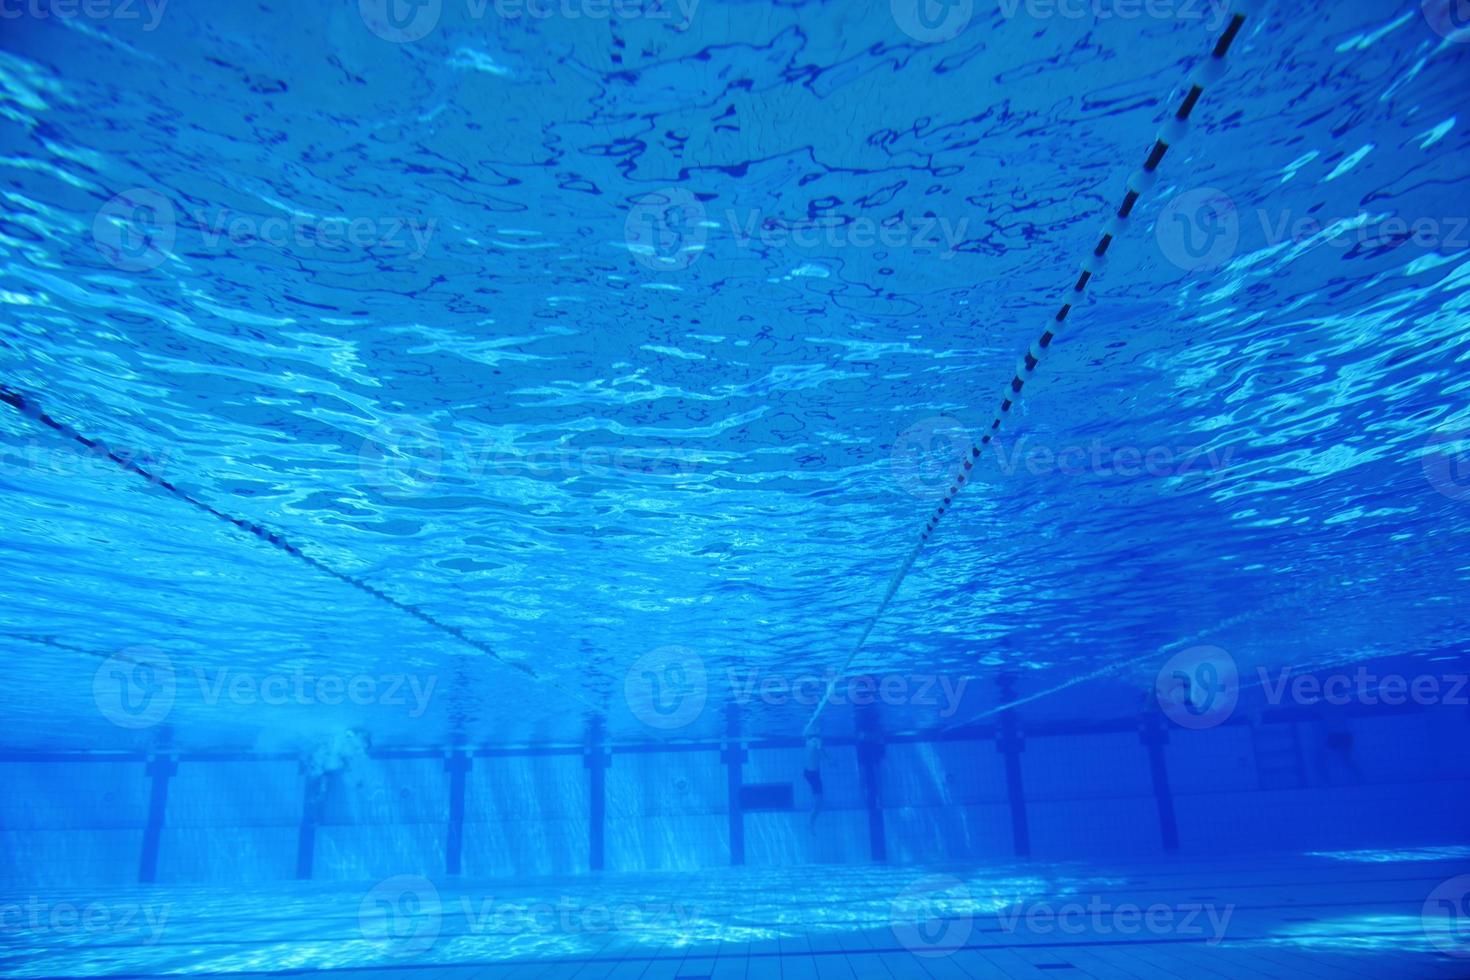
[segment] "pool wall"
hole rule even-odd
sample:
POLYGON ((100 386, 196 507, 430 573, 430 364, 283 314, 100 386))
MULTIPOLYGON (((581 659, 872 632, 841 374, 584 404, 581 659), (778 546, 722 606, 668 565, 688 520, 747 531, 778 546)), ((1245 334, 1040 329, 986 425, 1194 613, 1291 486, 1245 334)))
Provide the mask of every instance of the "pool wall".
POLYGON ((1380 707, 1331 724, 1301 713, 1236 721, 1203 731, 1160 729, 1126 719, 1088 731, 1023 733, 1018 746, 996 737, 832 744, 826 778, 826 811, 812 834, 797 744, 749 743, 738 757, 740 786, 792 786, 791 808, 731 814, 731 754, 723 744, 627 745, 599 754, 573 746, 478 748, 461 760, 433 750, 376 754, 358 776, 332 784, 314 820, 305 820, 306 778, 290 756, 187 752, 121 756, 16 752, 0 755, 0 881, 11 887, 125 884, 137 881, 223 883, 286 880, 361 880, 396 874, 519 876, 807 863, 915 863, 973 859, 1138 857, 1435 845, 1462 840, 1470 783, 1470 758, 1462 750, 1470 723, 1464 707, 1440 705, 1403 710, 1380 707), (463 810, 454 805, 461 770, 463 810))

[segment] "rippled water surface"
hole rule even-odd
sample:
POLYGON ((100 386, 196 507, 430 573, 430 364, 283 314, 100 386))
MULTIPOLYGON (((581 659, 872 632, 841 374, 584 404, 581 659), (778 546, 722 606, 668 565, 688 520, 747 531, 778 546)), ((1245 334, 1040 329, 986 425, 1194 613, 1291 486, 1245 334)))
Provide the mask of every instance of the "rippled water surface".
MULTIPOLYGON (((280 535, 318 567, 191 506, 6 405, 0 511, 7 744, 133 745, 157 734, 113 724, 97 709, 99 665, 168 662, 180 671, 171 729, 179 742, 234 744, 346 722, 370 726, 383 744, 471 736, 564 738, 602 709, 617 733, 646 734, 625 694, 667 646, 708 673, 709 705, 674 734, 718 731, 731 668, 792 675, 840 666, 1028 348, 1046 326, 1222 25, 1216 7, 1161 18, 1069 17, 977 0, 967 21, 926 28, 902 2, 715 2, 592 16, 515 16, 450 0, 386 21, 383 4, 172 3, 157 17, 25 16, 0 23, 0 384, 216 510, 280 535), (371 698, 260 709, 211 685, 305 674, 434 683, 424 712, 371 698), (399 606, 331 577, 324 568, 358 579, 399 606)), ((1170 644, 1208 640, 1247 667, 1385 657, 1464 658, 1470 471, 1465 462, 1470 314, 1470 44, 1439 4, 1352 2, 1312 8, 1270 3, 1247 27, 1090 288, 867 642, 860 669, 1016 678, 1017 695, 1039 695, 1097 671, 1146 686, 1170 644)), ((798 705, 761 703, 749 724, 784 731, 806 716, 798 705)))

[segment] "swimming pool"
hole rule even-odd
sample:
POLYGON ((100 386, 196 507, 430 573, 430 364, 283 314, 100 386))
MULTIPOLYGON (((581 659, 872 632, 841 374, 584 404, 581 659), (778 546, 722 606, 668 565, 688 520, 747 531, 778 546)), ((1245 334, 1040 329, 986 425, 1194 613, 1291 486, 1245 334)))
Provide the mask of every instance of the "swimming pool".
POLYGON ((0 403, 1 627, 13 681, 0 687, 0 963, 26 977, 383 970, 470 975, 1190 975, 1455 976, 1469 947, 1466 578, 1470 565, 1470 298, 1466 123, 1470 19, 1455 0, 1296 9, 1274 2, 363 0, 304 9, 198 0, 26 2, 0 9, 0 403))

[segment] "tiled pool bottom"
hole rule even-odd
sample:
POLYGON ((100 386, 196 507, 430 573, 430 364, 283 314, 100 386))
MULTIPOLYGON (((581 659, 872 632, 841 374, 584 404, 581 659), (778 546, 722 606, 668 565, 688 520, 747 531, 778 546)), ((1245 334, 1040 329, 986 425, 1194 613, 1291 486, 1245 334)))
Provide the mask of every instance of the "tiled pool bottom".
POLYGON ((0 975, 19 977, 277 976, 327 971, 343 980, 473 978, 834 978, 1095 977, 1099 978, 1382 977, 1461 977, 1470 975, 1470 921, 1465 916, 1470 850, 1450 849, 1261 857, 1143 864, 1022 864, 936 868, 813 866, 492 882, 434 881, 408 876, 361 884, 306 883, 238 888, 164 886, 69 894, 7 893, 0 901, 0 975))

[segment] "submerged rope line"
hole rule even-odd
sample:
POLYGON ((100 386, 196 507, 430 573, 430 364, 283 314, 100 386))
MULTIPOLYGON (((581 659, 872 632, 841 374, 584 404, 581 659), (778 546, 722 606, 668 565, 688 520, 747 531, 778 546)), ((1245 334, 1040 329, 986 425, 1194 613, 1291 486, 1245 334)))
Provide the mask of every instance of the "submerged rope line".
MULTIPOLYGON (((946 725, 942 730, 948 732, 973 726, 986 718, 1028 703, 1034 702, 1085 682, 1121 672, 1127 669, 1202 644, 1209 637, 1265 617, 1301 608, 1307 601, 1319 601, 1333 596, 1332 590, 1351 583, 1343 580, 1345 566, 1339 566, 1329 578, 1312 581, 1298 589, 1283 593, 1255 608, 1226 617, 1203 629, 1181 639, 1171 641, 1148 653, 1114 662, 1092 671, 1072 677, 1049 688, 1004 702, 978 713, 964 721, 946 725)), ((1419 558, 1440 548, 1439 538, 1432 538, 1395 555, 1399 567, 1407 565, 1410 559, 1419 558)))
POLYGON ((825 692, 804 728, 804 734, 812 735, 840 679, 847 675, 867 640, 954 499, 969 480, 970 472, 1020 397, 1027 381, 1056 337, 1056 331, 1065 323, 1095 274, 1099 273, 1111 245, 1122 234, 1139 199, 1156 182, 1157 170, 1170 147, 1178 143, 1187 131, 1187 123, 1206 87, 1215 84, 1225 74, 1225 59, 1254 5, 1248 0, 1235 0, 1231 5, 1231 18, 1208 57, 1189 74, 1187 94, 1171 118, 1162 125, 1141 170, 1130 176, 1123 201, 1090 255, 1085 260, 1069 295, 1054 317, 1054 324, 1046 329, 1018 363, 987 433, 973 446, 942 501, 925 524, 919 538, 892 577, 875 612, 870 616, 842 669, 830 679, 825 692))
POLYGON ((131 657, 121 653, 115 653, 111 654, 65 643, 52 636, 40 634, 20 633, 4 633, 5 638, 47 646, 73 653, 81 654, 105 660, 110 659, 116 659, 131 663, 140 663, 131 657))
POLYGON ((5 384, 0 384, 0 400, 25 416, 84 446, 93 454, 110 461, 122 469, 143 478, 197 509, 238 528, 315 569, 349 585, 390 606, 534 679, 542 679, 530 666, 503 657, 487 644, 468 635, 460 628, 443 622, 413 604, 399 600, 353 575, 342 572, 303 552, 276 532, 256 523, 232 516, 195 497, 128 458, 118 455, 101 442, 87 437, 47 414, 36 400, 5 384))

